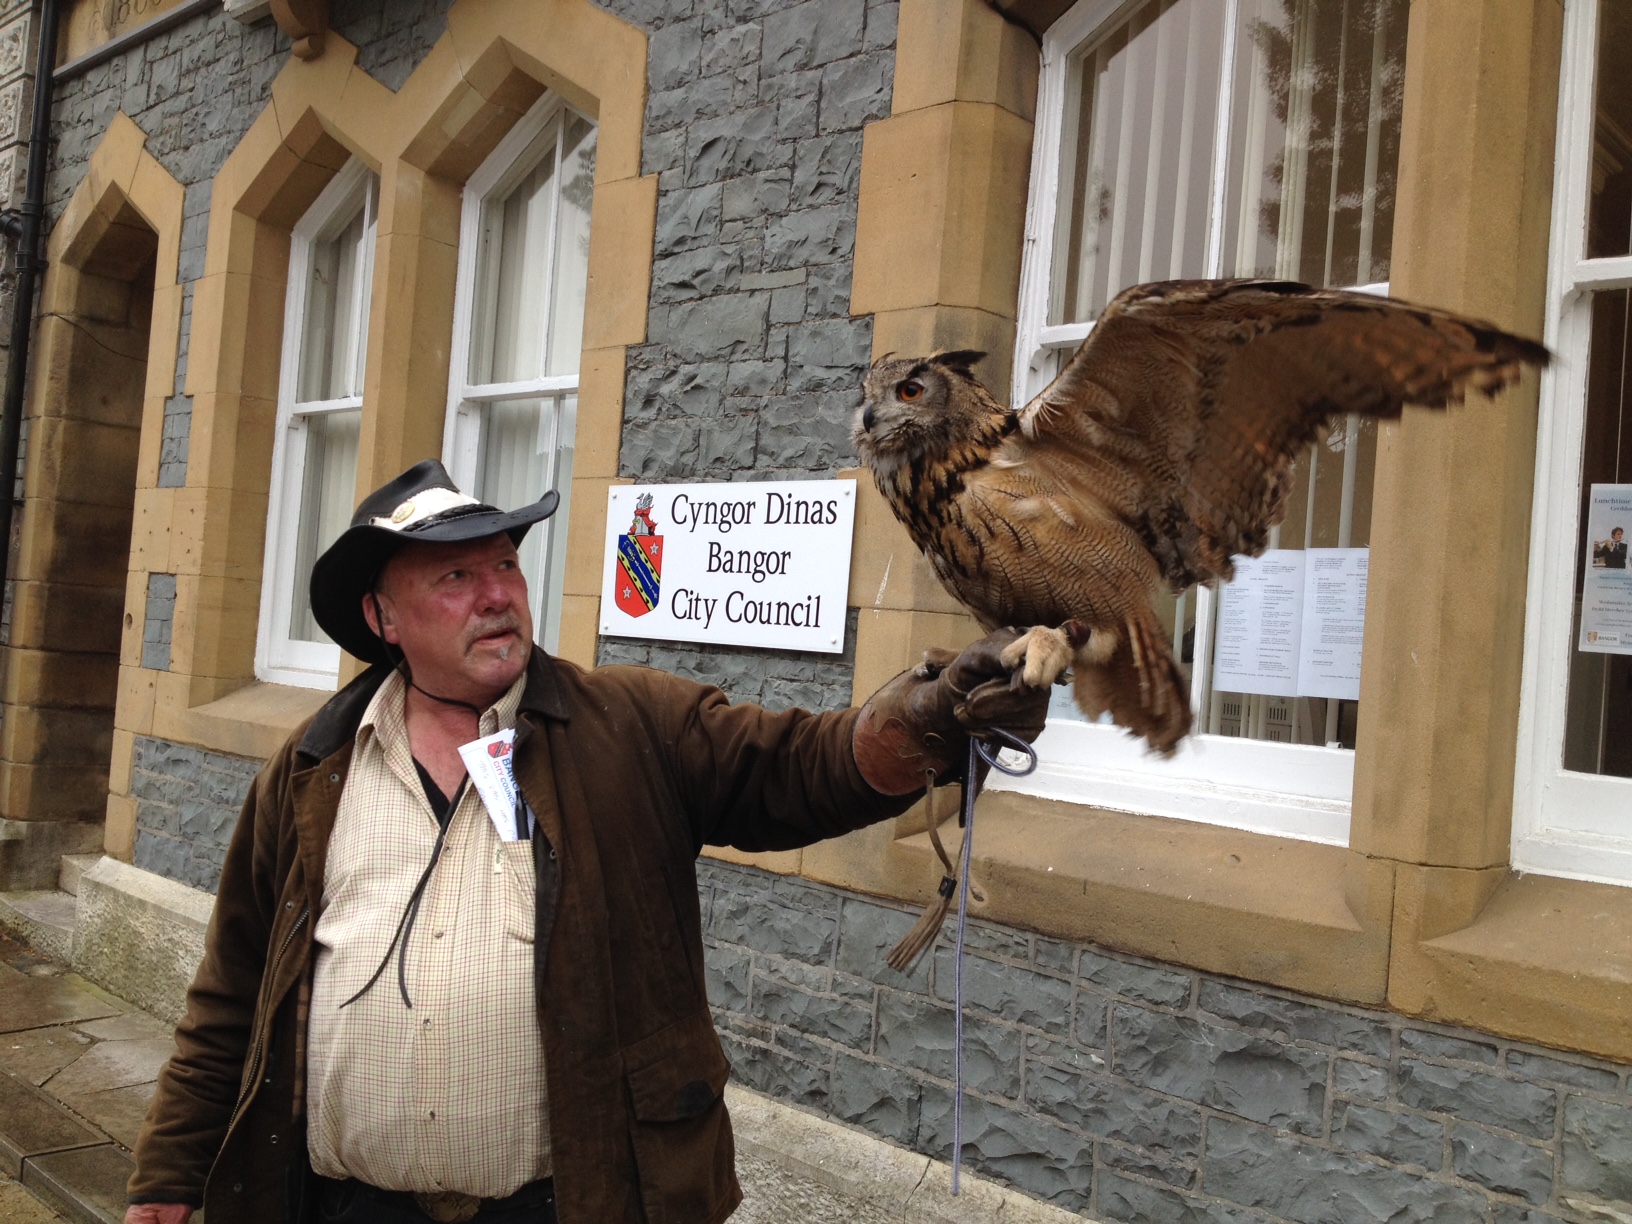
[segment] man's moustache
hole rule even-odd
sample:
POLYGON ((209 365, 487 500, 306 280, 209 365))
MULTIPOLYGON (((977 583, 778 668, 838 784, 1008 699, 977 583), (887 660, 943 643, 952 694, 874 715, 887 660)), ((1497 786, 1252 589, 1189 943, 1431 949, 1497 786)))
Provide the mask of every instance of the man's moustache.
POLYGON ((466 640, 466 648, 467 652, 481 638, 500 632, 507 631, 520 633, 520 620, 512 615, 489 622, 481 623, 468 632, 466 640))

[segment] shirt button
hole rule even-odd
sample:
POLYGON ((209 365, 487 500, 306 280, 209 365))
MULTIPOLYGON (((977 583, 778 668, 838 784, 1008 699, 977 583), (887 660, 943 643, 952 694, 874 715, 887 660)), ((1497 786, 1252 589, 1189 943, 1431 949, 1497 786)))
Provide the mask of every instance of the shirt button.
POLYGON ((423 1027, 427 1028, 431 1027, 431 1020, 427 1018, 422 1021, 423 1027))
POLYGON ((434 939, 439 939, 443 938, 446 932, 441 930, 439 930, 434 933, 434 939))

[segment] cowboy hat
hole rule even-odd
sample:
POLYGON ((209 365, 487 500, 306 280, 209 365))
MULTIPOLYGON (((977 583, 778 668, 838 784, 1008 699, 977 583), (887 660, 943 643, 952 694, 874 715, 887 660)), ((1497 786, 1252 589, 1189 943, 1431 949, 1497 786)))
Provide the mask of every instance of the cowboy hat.
POLYGON ((532 504, 513 511, 501 511, 459 491, 439 461, 425 459, 363 499, 347 528, 315 562, 310 581, 311 609, 318 624, 340 647, 366 663, 393 663, 383 640, 370 629, 363 613, 362 598, 374 589, 379 573, 397 549, 410 542, 440 543, 479 540, 504 531, 518 547, 532 525, 554 514, 560 499, 553 489, 532 504))

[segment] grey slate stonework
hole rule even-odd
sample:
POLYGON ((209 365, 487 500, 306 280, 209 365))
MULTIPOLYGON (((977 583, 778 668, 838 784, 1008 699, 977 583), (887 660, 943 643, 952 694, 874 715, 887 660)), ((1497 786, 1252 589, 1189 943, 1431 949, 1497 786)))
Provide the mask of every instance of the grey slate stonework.
MULTIPOLYGON (((146 149, 185 187, 185 201, 178 270, 183 297, 175 387, 165 403, 158 486, 185 486, 192 404, 185 392, 194 282, 203 274, 212 178, 270 100, 270 84, 287 59, 290 44, 269 18, 246 27, 217 8, 59 85, 53 111, 54 152, 48 186, 48 216, 54 223, 84 175, 88 160, 116 112, 123 110, 147 135, 146 149)), ((358 64, 392 89, 398 89, 444 31, 451 0, 340 0, 332 6, 331 28, 359 47, 358 64)))
MULTIPOLYGON (((1538 1224, 1632 1217, 1632 1068, 1512 1043, 1498 1037, 1278 992, 990 924, 972 925, 966 964, 966 1160, 977 1169, 1095 1219, 1160 1224, 1431 1222, 1435 1224, 1538 1224)), ((886 968, 883 953, 914 923, 915 913, 877 899, 705 859, 699 863, 709 991, 716 1021, 739 1081, 945 1159, 950 1152, 951 956, 944 942, 907 977, 886 968)))
POLYGON ((227 848, 241 807, 262 762, 147 736, 135 738, 131 790, 137 804, 134 865, 208 891, 215 891, 227 848))
POLYGON ((176 595, 176 576, 172 574, 150 574, 148 578, 142 650, 142 667, 158 670, 170 670, 174 610, 176 595))
MULTIPOLYGON (((872 319, 848 316, 863 124, 890 113, 897 6, 894 0, 606 0, 604 7, 650 33, 643 171, 660 175, 647 343, 628 350, 620 473, 639 480, 736 480, 827 476, 856 460, 847 434, 872 343, 872 319)), ((831 709, 850 703, 851 649, 841 658, 602 641, 600 661, 638 661, 719 683, 733 698, 831 709)))

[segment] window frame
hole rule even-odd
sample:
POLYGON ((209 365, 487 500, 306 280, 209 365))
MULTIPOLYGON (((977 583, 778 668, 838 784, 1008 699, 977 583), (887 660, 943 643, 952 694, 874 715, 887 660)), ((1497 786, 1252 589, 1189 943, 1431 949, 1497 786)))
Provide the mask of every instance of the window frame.
MULTIPOLYGON (((542 557, 537 588, 530 591, 536 642, 552 654, 558 651, 561 626, 561 599, 565 567, 564 546, 571 501, 570 488, 558 488, 562 453, 575 450, 576 400, 582 373, 546 376, 503 383, 476 383, 469 380, 481 243, 482 210, 490 199, 511 189, 539 163, 526 157, 566 112, 579 115, 600 130, 596 120, 571 106, 559 95, 548 91, 518 120, 466 182, 462 194, 448 401, 444 424, 443 461, 457 485, 473 492, 477 483, 483 433, 482 408, 489 404, 524 399, 558 399, 554 420, 543 424, 552 431, 551 484, 561 495, 556 513, 533 528, 542 557)), ((548 277, 553 285, 559 218, 559 200, 552 211, 547 256, 551 261, 548 277)), ((539 325, 547 329, 551 318, 547 313, 539 325)))
MULTIPOLYGON (((1039 767, 1031 776, 1015 780, 994 774, 988 786, 1115 810, 1172 817, 1340 846, 1349 844, 1355 751, 1193 732, 1170 759, 1153 758, 1120 727, 1053 719, 1038 741, 1039 767), (1264 778, 1275 777, 1282 784, 1266 789, 1264 778)), ((1093 322, 1048 323, 1068 103, 1069 59, 1076 50, 1130 9, 1129 0, 1079 0, 1043 36, 1010 402, 1021 406, 1047 385, 1057 356, 1074 350, 1092 331, 1093 322)), ((1210 170, 1205 277, 1218 277, 1223 269, 1240 7, 1239 0, 1227 0, 1210 170)), ((1219 605, 1217 593, 1203 584, 1192 590, 1196 601, 1191 700, 1197 727, 1204 725, 1203 694, 1211 693, 1212 645, 1219 605)), ((1386 296, 1387 281, 1350 288, 1386 296)))
POLYGON ((1586 246, 1596 87, 1598 0, 1566 0, 1544 338, 1556 359, 1541 377, 1523 674, 1519 713, 1511 860, 1516 869, 1601 883, 1632 884, 1632 779, 1568 771, 1562 766, 1571 654, 1575 643, 1573 604, 1578 541, 1592 303, 1595 293, 1632 288, 1632 255, 1588 259, 1586 246))
POLYGON ((305 319, 312 255, 320 234, 362 194, 364 217, 363 256, 355 273, 361 292, 354 294, 353 317, 357 329, 358 359, 365 364, 372 305, 372 283, 377 241, 378 212, 370 167, 354 156, 331 180, 291 231, 263 569, 260 614, 256 643, 255 675, 267 682, 333 691, 337 688, 342 650, 337 644, 301 641, 289 636, 306 467, 307 417, 341 411, 362 410, 362 394, 318 401, 297 402, 305 337, 305 319))

